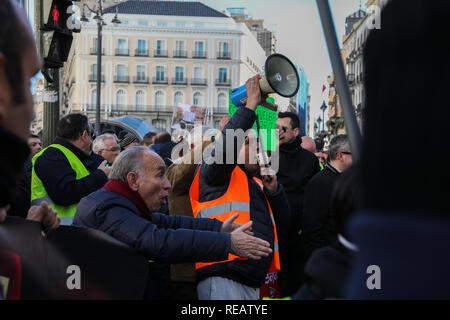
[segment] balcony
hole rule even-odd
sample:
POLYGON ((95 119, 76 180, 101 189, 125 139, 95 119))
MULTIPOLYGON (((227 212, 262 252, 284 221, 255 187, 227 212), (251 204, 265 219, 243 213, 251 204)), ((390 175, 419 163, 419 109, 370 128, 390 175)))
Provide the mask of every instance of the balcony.
POLYGON ((231 80, 229 79, 216 79, 216 86, 226 86, 230 87, 231 85, 231 80))
POLYGON ((173 55, 174 58, 187 58, 187 51, 183 50, 174 50, 173 55))
POLYGON ((168 83, 168 78, 160 77, 153 77, 152 82, 154 84, 158 84, 167 85, 168 83))
POLYGON ((228 105, 227 107, 214 107, 213 109, 213 113, 216 114, 228 114, 229 110, 229 109, 228 105))
MULTIPOLYGON (((90 48, 90 55, 97 55, 98 53, 98 49, 94 47, 92 48, 90 48)), ((105 55, 105 51, 103 47, 102 51, 102 55, 105 55)))
MULTIPOLYGON (((90 82, 96 82, 97 80, 97 74, 90 74, 88 80, 90 82)), ((101 75, 101 82, 105 82, 105 76, 103 75, 101 75)))
POLYGON ((174 85, 187 85, 187 78, 172 78, 171 84, 174 85))
POLYGON ((349 73, 347 76, 348 82, 349 85, 353 85, 355 82, 355 75, 353 73, 349 73))
POLYGON ((217 59, 228 60, 232 59, 231 58, 231 53, 229 52, 217 52, 217 59))
POLYGON ((138 77, 134 77, 133 82, 133 83, 144 84, 149 84, 149 78, 145 76, 136 76, 138 77))
POLYGON ((206 51, 194 51, 192 55, 192 58, 197 59, 206 59, 206 51))
POLYGON ((138 57, 149 57, 149 50, 136 49, 135 52, 135 56, 138 57))
POLYGON ((206 86, 207 84, 207 79, 203 78, 192 78, 191 81, 191 85, 194 86, 206 86))
POLYGON ((130 82, 129 77, 130 76, 122 76, 116 75, 114 78, 114 82, 117 83, 128 83, 130 82))
POLYGON ((168 51, 166 50, 162 50, 156 49, 154 52, 154 57, 168 57, 168 51))
POLYGON ((116 47, 115 54, 117 56, 129 56, 129 49, 117 48, 116 47))

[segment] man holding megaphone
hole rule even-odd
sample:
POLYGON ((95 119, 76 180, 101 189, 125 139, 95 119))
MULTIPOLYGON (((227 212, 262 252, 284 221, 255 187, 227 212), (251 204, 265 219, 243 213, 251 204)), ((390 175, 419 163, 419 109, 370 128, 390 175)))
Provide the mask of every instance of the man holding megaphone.
POLYGON ((273 254, 257 260, 245 259, 230 254, 228 260, 210 263, 196 263, 196 274, 198 282, 197 291, 200 300, 238 300, 247 299, 256 300, 260 298, 260 287, 264 284, 268 273, 274 273, 280 270, 280 264, 278 248, 277 228, 285 228, 288 223, 289 209, 286 195, 282 186, 278 183, 275 175, 266 177, 262 180, 258 179, 260 167, 256 158, 258 146, 255 132, 252 127, 256 119, 255 109, 266 99, 266 94, 261 92, 260 86, 261 76, 254 76, 247 81, 245 86, 246 98, 246 103, 244 107, 240 107, 225 126, 213 147, 210 158, 204 158, 197 172, 190 190, 191 205, 195 217, 217 219, 223 221, 234 215, 239 215, 234 222, 242 224, 252 221, 252 231, 253 235, 270 243, 273 254))

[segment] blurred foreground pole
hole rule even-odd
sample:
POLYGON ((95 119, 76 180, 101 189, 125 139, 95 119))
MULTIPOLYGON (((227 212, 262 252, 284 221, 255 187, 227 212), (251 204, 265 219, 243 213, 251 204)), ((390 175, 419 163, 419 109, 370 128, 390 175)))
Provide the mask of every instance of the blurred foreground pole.
POLYGON ((328 0, 316 0, 327 45, 332 66, 337 91, 342 107, 346 130, 349 137, 353 160, 356 161, 360 159, 361 149, 361 134, 356 119, 355 113, 353 108, 353 104, 348 86, 341 55, 340 50, 336 36, 336 31, 328 0))

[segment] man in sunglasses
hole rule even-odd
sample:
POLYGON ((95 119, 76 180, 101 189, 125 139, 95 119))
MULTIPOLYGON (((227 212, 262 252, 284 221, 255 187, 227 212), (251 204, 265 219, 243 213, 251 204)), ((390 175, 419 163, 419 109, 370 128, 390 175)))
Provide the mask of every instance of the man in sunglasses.
POLYGON ((330 200, 333 187, 340 174, 351 166, 353 161, 348 136, 342 134, 334 137, 331 141, 329 147, 329 156, 330 160, 322 171, 315 176, 308 184, 305 191, 303 218, 303 234, 306 254, 308 258, 313 251, 329 244, 337 239, 337 235, 331 223, 330 206, 330 200))
POLYGON ((81 114, 70 114, 60 119, 57 129, 57 136, 52 145, 38 153, 33 159, 33 167, 31 189, 31 205, 38 205, 45 201, 55 210, 61 218, 61 225, 71 225, 79 200, 104 186, 108 179, 110 168, 106 167, 107 161, 91 151, 94 138, 94 131, 86 116, 81 114))
POLYGON ((282 259, 281 261, 282 265, 280 277, 280 287, 282 296, 289 296, 296 292, 302 281, 303 267, 305 262, 301 232, 302 226, 302 217, 303 199, 305 187, 312 177, 320 171, 319 162, 315 155, 301 146, 302 140, 299 135, 300 131, 300 122, 297 114, 290 112, 279 112, 276 127, 278 136, 280 157, 279 160, 279 169, 277 175, 278 180, 285 188, 291 210, 291 221, 290 228, 283 233, 280 232, 280 250, 282 259))

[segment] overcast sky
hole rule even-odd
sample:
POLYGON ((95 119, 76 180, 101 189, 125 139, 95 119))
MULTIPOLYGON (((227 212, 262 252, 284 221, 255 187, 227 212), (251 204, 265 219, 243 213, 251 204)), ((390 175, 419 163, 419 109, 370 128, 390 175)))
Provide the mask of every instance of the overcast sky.
MULTIPOLYGON (((246 7, 250 16, 265 20, 266 27, 276 32, 277 40, 277 50, 291 59, 294 63, 304 67, 310 85, 311 105, 311 119, 315 118, 321 113, 319 108, 322 103, 322 85, 327 83, 327 77, 331 72, 331 66, 315 0, 203 0, 202 2, 215 9, 221 11, 229 7, 246 7)), ((345 17, 359 9, 359 0, 330 0, 331 8, 338 34, 340 45, 345 29, 345 17)), ((361 2, 364 10, 365 0, 361 2)))

